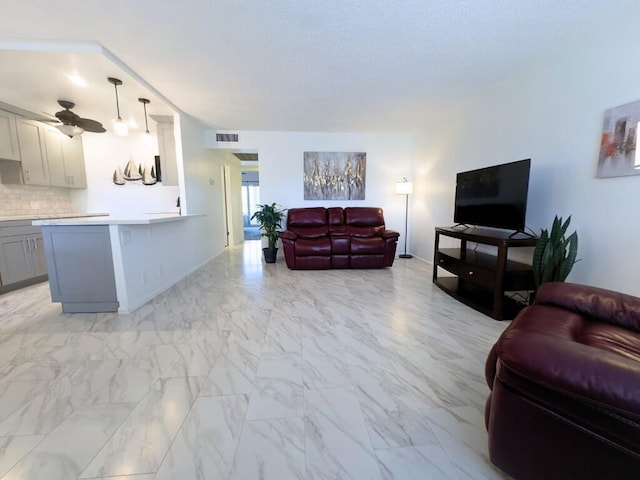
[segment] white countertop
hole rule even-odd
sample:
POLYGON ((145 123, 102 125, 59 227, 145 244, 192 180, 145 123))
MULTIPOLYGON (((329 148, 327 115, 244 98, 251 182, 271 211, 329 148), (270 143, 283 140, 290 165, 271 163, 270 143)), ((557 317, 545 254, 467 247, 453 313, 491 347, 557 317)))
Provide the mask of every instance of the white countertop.
POLYGON ((144 214, 122 215, 94 216, 70 218, 44 219, 33 221, 32 224, 38 226, 67 226, 98 225, 140 225, 176 221, 191 217, 202 216, 202 214, 197 214, 181 215, 173 213, 152 213, 144 214))
POLYGON ((95 217, 109 215, 106 213, 62 213, 58 214, 36 214, 26 215, 4 216, 0 216, 0 222, 19 221, 46 220, 53 219, 69 218, 86 217, 95 217))

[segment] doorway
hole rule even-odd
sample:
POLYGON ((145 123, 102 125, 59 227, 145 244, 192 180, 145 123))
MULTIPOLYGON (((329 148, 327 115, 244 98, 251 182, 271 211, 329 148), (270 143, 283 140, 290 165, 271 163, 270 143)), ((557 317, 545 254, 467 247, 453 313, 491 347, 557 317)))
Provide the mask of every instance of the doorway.
POLYGON ((258 225, 255 221, 251 219, 257 208, 257 206, 260 202, 259 175, 259 171, 242 171, 242 203, 243 219, 244 237, 245 241, 252 240, 260 240, 261 238, 258 225))

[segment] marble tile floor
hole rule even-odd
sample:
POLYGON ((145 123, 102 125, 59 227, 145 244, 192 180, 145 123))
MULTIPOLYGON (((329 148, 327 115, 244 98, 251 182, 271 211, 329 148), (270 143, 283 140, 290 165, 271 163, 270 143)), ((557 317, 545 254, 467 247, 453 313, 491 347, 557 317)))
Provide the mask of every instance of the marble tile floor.
POLYGON ((233 248, 132 314, 62 314, 60 305, 51 303, 47 283, 0 296, 0 478, 10 480, 112 479, 125 480, 206 479, 494 479, 507 478, 488 463, 483 417, 484 403, 488 393, 483 374, 487 351, 508 324, 492 320, 451 299, 432 285, 429 265, 417 259, 396 261, 391 269, 376 270, 289 271, 281 258, 275 265, 262 264, 259 240, 233 248))

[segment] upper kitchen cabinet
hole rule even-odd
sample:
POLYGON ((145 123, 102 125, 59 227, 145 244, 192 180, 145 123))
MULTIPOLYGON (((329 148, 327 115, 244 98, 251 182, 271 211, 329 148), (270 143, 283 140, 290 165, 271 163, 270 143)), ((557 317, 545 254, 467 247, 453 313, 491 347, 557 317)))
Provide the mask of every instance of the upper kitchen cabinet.
POLYGON ((48 161, 45 140, 45 126, 33 120, 18 117, 16 121, 20 148, 21 166, 24 184, 45 185, 50 185, 48 161))
MULTIPOLYGON (((19 147, 17 159, 21 162, 0 162, 0 182, 9 184, 47 185, 70 188, 87 188, 82 141, 80 137, 69 138, 51 126, 19 116, 15 116, 16 143, 19 147)), ((0 132, 0 140, 3 138, 0 132)))
MULTIPOLYGON (((176 152, 176 144, 174 134, 174 127, 172 117, 167 117, 171 121, 157 121, 157 132, 159 152, 161 164, 161 172, 162 184, 165 186, 178 186, 178 174, 176 152)), ((163 116, 158 116, 153 118, 159 120, 163 116)))
POLYGON ((0 160, 7 160, 20 161, 20 155, 16 122, 16 115, 10 112, 0 110, 0 160))
POLYGON ((47 127, 45 130, 45 141, 48 160, 50 179, 50 185, 57 186, 75 188, 86 188, 86 178, 82 140, 78 137, 69 138, 53 128, 47 127))

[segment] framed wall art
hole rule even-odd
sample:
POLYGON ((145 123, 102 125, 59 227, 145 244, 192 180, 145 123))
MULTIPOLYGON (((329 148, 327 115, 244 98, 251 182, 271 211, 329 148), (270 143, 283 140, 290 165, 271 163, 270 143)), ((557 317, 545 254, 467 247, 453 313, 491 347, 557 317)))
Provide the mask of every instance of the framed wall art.
POLYGON ((636 143, 640 118, 640 100, 605 110, 604 121, 597 170, 597 178, 616 177, 640 174, 640 168, 635 168, 636 160, 636 143))
POLYGON ((362 152, 304 152, 304 200, 365 200, 366 173, 366 153, 362 152))

